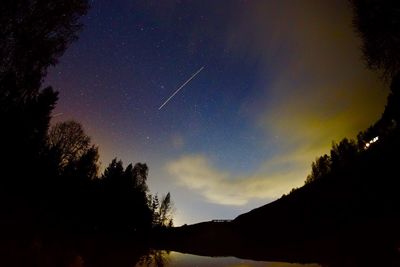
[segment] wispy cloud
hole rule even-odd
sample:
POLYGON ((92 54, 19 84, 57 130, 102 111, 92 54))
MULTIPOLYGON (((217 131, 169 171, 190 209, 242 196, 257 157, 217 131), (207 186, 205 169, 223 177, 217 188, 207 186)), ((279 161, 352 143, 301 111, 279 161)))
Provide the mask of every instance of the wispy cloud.
MULTIPOLYGON (((294 173, 293 168, 274 168, 276 164, 285 164, 285 162, 278 160, 275 162, 269 162, 272 171, 267 174, 258 173, 247 176, 241 176, 235 177, 234 174, 222 171, 213 166, 205 156, 199 155, 186 155, 174 161, 168 162, 167 167, 168 173, 177 180, 178 184, 203 195, 206 200, 213 203, 224 205, 246 205, 250 200, 257 199, 272 199, 280 196, 290 190, 294 184, 301 184, 303 180, 303 175, 298 172, 298 168, 294 173)), ((298 160, 295 155, 292 159, 285 159, 287 165, 298 165, 298 160)), ((263 166, 268 169, 269 165, 263 166)))

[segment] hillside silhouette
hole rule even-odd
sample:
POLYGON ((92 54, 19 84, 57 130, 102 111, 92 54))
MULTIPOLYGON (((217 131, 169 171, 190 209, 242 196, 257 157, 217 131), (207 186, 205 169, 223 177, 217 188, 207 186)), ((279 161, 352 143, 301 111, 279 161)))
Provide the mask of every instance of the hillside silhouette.
POLYGON ((294 189, 288 194, 275 201, 240 215, 230 222, 210 221, 171 229, 163 234, 158 243, 159 247, 190 253, 212 256, 225 256, 232 255, 243 258, 284 261, 330 263, 326 266, 362 266, 359 259, 365 260, 364 264, 382 264, 382 258, 386 259, 385 266, 395 266, 399 265, 398 250, 400 243, 400 197, 399 193, 400 183, 399 161, 400 141, 399 112, 400 104, 398 94, 400 86, 399 80, 396 76, 392 82, 388 103, 381 118, 372 126, 358 135, 357 141, 345 139, 338 143, 334 143, 329 155, 324 155, 316 159, 312 166, 311 174, 306 178, 304 186, 294 189), (344 265, 344 260, 355 259, 348 265, 344 265))

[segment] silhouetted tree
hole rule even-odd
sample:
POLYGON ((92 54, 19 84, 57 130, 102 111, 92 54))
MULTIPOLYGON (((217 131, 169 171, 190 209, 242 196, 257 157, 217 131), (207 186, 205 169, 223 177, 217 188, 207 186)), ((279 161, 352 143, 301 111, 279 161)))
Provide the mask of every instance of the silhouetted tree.
POLYGON ((399 127, 400 119, 400 74, 399 74, 394 77, 393 77, 391 85, 391 91, 387 99, 387 103, 385 107, 384 113, 382 115, 382 119, 386 127, 389 128, 388 130, 398 127, 399 127))
POLYGON ((159 202, 158 195, 157 194, 153 196, 150 195, 149 198, 149 206, 151 207, 152 213, 152 223, 153 227, 159 226, 160 224, 159 204, 159 202))
POLYGON ((367 65, 370 69, 382 72, 384 79, 391 82, 390 92, 385 110, 382 116, 381 122, 377 126, 384 128, 391 128, 396 127, 399 122, 400 116, 400 23, 400 1, 364 0, 350 0, 353 7, 354 15, 354 26, 362 40, 362 51, 367 65))
POLYGON ((161 203, 158 214, 159 214, 159 222, 161 226, 165 227, 172 226, 172 219, 173 205, 171 199, 170 194, 168 191, 167 195, 162 198, 161 203))
POLYGON ((105 170, 101 180, 103 184, 104 196, 100 196, 104 202, 102 211, 103 213, 102 219, 106 228, 114 228, 132 230, 150 230, 151 227, 165 227, 172 226, 172 215, 173 207, 170 192, 159 201, 157 193, 153 196, 149 194, 147 184, 148 168, 146 164, 142 163, 138 163, 133 167, 131 163, 124 169, 122 161, 114 159, 105 170))
POLYGON ((168 227, 172 227, 173 225, 173 214, 174 206, 169 192, 168 191, 167 195, 163 196, 160 203, 159 199, 157 194, 149 197, 149 206, 151 207, 153 219, 152 222, 153 227, 157 228, 168 227))
POLYGON ((325 155, 320 157, 316 159, 316 161, 312 163, 312 169, 311 174, 307 176, 305 183, 307 184, 313 182, 318 179, 327 175, 331 170, 331 160, 329 156, 325 154, 325 155))
POLYGON ((104 182, 104 202, 105 207, 103 219, 106 227, 116 230, 134 231, 150 229, 152 224, 153 217, 151 208, 149 205, 146 180, 147 180, 148 169, 146 164, 136 164, 134 168, 130 163, 124 171, 122 160, 121 162, 114 159, 105 170, 101 180, 104 182))
POLYGON ((114 158, 107 168, 105 170, 102 176, 102 179, 107 183, 115 183, 122 177, 124 172, 123 165, 122 161, 120 159, 118 162, 116 158, 114 158))
POLYGON ((90 177, 94 178, 97 173, 97 169, 96 169, 98 157, 97 148, 90 144, 90 137, 86 135, 81 125, 74 121, 68 121, 66 122, 59 122, 50 129, 48 136, 48 145, 51 155, 57 159, 59 172, 63 171, 68 168, 78 168, 78 166, 85 168, 89 168, 91 173, 90 177), (86 161, 87 166, 83 167, 82 164, 86 161), (89 162, 90 159, 93 162, 89 162))
POLYGON ((1 34, 0 51, 0 83, 3 95, 2 98, 6 97, 13 98, 14 101, 23 102, 38 95, 42 80, 46 73, 48 67, 56 64, 59 58, 64 52, 70 43, 77 39, 77 34, 82 26, 78 19, 88 11, 88 0, 72 0, 68 1, 56 0, 51 1, 39 0, 3 0, 0 12, 0 30, 1 34))
POLYGON ((88 0, 56 1, 34 0, 3 0, 0 7, 0 120, 2 124, 2 137, 0 141, 0 166, 2 173, 0 180, 0 196, 1 210, 5 207, 13 210, 12 214, 19 214, 26 217, 22 220, 14 219, 19 223, 31 226, 35 224, 40 225, 47 221, 43 214, 50 209, 49 204, 58 202, 49 195, 55 196, 57 192, 51 192, 51 185, 45 182, 55 173, 50 170, 49 158, 46 139, 49 126, 50 116, 58 97, 56 92, 50 87, 42 87, 43 79, 49 67, 56 64, 58 59, 72 41, 76 39, 80 28, 79 18, 86 13, 88 6, 88 0))
POLYGON ((340 144, 333 143, 332 146, 330 153, 331 168, 335 169, 336 168, 343 166, 350 163, 356 157, 358 150, 357 146, 354 140, 350 140, 346 138, 343 139, 343 140, 338 143, 340 144))
POLYGON ((353 7, 354 15, 354 26, 362 40, 362 51, 368 67, 374 70, 378 70, 383 71, 385 78, 391 78, 399 74, 400 66, 400 53, 399 49, 400 45, 400 1, 366 0, 350 0, 353 7))
POLYGON ((97 178, 98 170, 99 169, 98 162, 99 157, 98 148, 92 145, 79 159, 72 164, 70 164, 70 167, 77 173, 89 180, 93 180, 97 178))
POLYGON ((308 175, 305 181, 305 184, 308 184, 325 177, 331 173, 332 171, 336 171, 343 167, 353 163, 359 152, 363 150, 364 146, 360 144, 360 142, 363 143, 365 136, 360 133, 358 137, 359 139, 359 143, 356 143, 354 140, 348 140, 346 137, 337 144, 333 142, 329 157, 327 154, 316 159, 316 161, 312 163, 312 167, 311 174, 308 175))
POLYGON ((81 26, 78 19, 87 12, 88 6, 88 0, 55 1, 33 0, 6 0, 1 3, 0 14, 0 120, 2 124, 2 137, 0 141, 1 153, 1 166, 5 173, 2 180, 6 178, 19 186, 23 185, 22 181, 17 181, 15 177, 24 178, 27 188, 31 188, 33 179, 28 179, 28 175, 41 176, 38 169, 41 168, 40 156, 45 146, 51 111, 54 107, 57 100, 57 93, 50 87, 42 88, 42 82, 48 67, 54 65, 70 43, 77 38, 77 34, 81 26), (17 168, 20 161, 26 164, 25 168, 17 168))
POLYGON ((148 174, 148 166, 144 163, 136 163, 133 169, 134 185, 137 189, 141 191, 146 192, 148 191, 148 188, 146 182, 148 174))

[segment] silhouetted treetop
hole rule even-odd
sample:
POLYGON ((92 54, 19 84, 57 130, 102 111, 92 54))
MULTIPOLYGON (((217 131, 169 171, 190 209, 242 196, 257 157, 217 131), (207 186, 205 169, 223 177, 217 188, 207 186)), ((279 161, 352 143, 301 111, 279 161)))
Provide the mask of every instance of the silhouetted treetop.
POLYGON ((56 64, 58 59, 64 52, 69 44, 77 38, 77 34, 82 26, 78 19, 88 11, 88 0, 55 0, 51 1, 43 0, 4 0, 0 9, 0 81, 6 80, 15 83, 14 88, 10 87, 1 89, 16 89, 23 90, 20 96, 25 97, 35 95, 48 67, 56 64))
POLYGON ((161 204, 160 202, 157 194, 153 196, 149 196, 149 204, 148 204, 152 211, 153 217, 152 219, 153 227, 158 228, 168 227, 172 227, 173 225, 173 221, 174 205, 171 199, 171 195, 168 191, 167 195, 164 195, 161 200, 161 204))
POLYGON ((98 158, 99 160, 98 148, 90 143, 90 137, 86 135, 82 127, 78 122, 72 121, 67 121, 65 122, 60 122, 54 125, 49 131, 47 139, 47 143, 48 157, 53 163, 56 173, 65 177, 73 177, 79 180, 83 179, 90 180, 97 178, 98 170, 98 158))
POLYGON ((136 163, 133 169, 134 185, 135 187, 144 192, 148 192, 148 188, 146 182, 148 175, 148 168, 147 164, 143 163, 136 163))
POLYGON ((112 183, 117 180, 121 179, 121 178, 124 174, 124 170, 122 161, 120 159, 118 162, 116 158, 115 157, 112 161, 104 171, 102 178, 105 182, 110 183, 112 183))
POLYGON ((346 138, 343 138, 338 144, 333 142, 332 147, 330 154, 331 162, 333 168, 340 167, 349 163, 355 158, 358 152, 357 145, 354 140, 350 140, 346 138))
POLYGON ((389 79, 399 73, 400 69, 400 1, 386 0, 349 0, 353 7, 354 15, 354 19, 353 23, 355 28, 362 39, 362 51, 368 67, 374 70, 379 70, 383 72, 384 78, 389 79))
POLYGON ((173 205, 170 194, 169 192, 162 198, 161 203, 159 209, 159 214, 160 218, 159 223, 160 221, 161 226, 168 227, 169 227, 173 226, 172 217, 173 209, 173 205))
POLYGON ((345 138, 338 143, 333 142, 331 150, 329 155, 326 154, 318 158, 312 163, 311 168, 312 166, 311 174, 306 177, 305 184, 308 184, 325 177, 331 173, 340 169, 348 165, 353 163, 355 159, 364 149, 365 141, 367 137, 363 134, 361 132, 358 136, 358 144, 353 140, 345 138))
POLYGON ((68 163, 78 160, 81 157, 90 149, 90 137, 85 134, 83 129, 81 125, 77 122, 73 121, 67 121, 65 122, 60 122, 56 124, 50 129, 48 137, 48 144, 50 149, 56 151, 59 157, 61 167, 68 165, 68 163))
POLYGON ((148 168, 145 163, 136 163, 134 167, 130 164, 124 169, 122 161, 115 158, 112 161, 104 171, 102 178, 105 182, 107 184, 113 187, 123 187, 130 190, 134 189, 138 192, 145 194, 148 190, 147 184, 148 168))
POLYGON ((385 107, 384 113, 382 115, 382 120, 390 122, 389 123, 389 127, 394 127, 393 123, 395 123, 399 124, 400 122, 400 75, 396 75, 398 76, 393 77, 390 89, 391 91, 387 99, 387 103, 385 107))
POLYGON ((307 176, 305 183, 307 184, 319 179, 327 175, 331 170, 331 159, 328 155, 324 154, 326 155, 320 157, 316 159, 316 161, 312 163, 312 167, 311 174, 307 176))

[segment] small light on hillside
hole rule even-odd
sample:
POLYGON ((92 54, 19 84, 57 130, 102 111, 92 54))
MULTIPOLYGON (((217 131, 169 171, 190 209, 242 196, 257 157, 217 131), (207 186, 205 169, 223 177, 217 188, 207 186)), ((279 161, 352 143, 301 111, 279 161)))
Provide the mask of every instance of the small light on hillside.
POLYGON ((368 149, 370 146, 372 144, 378 141, 379 139, 379 137, 377 136, 375 137, 365 144, 364 149, 368 149))

